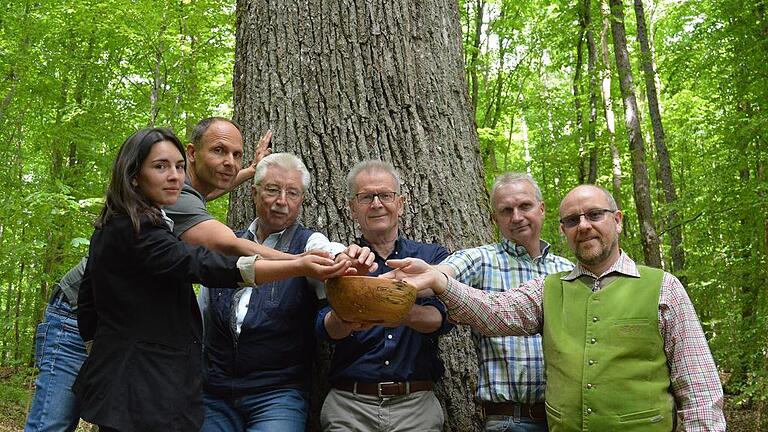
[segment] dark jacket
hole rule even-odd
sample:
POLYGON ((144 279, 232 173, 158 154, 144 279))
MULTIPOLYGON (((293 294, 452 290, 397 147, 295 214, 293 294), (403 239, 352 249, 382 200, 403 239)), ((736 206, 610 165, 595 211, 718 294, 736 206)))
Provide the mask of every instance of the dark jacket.
MULTIPOLYGON (((214 288, 209 289, 205 351, 205 391, 219 397, 236 397, 283 388, 293 388, 309 392, 309 388, 315 340, 313 324, 318 304, 314 289, 303 276, 260 285, 253 289, 247 312, 238 337, 232 327, 233 301, 233 290, 214 288)), ((304 252, 309 237, 315 232, 296 223, 284 231, 275 249, 292 254, 299 254, 304 252)), ((246 230, 238 233, 239 237, 252 239, 246 230)))
POLYGON ((213 285, 235 287, 242 279, 236 265, 237 258, 220 255, 201 247, 190 246, 177 239, 165 225, 159 226, 143 219, 137 236, 128 216, 116 216, 101 229, 96 230, 91 239, 89 259, 79 293, 78 324, 83 341, 94 340, 91 352, 81 369, 73 388, 82 409, 81 417, 89 422, 118 429, 122 432, 175 431, 198 430, 202 422, 200 343, 202 325, 191 282, 199 282, 213 285))

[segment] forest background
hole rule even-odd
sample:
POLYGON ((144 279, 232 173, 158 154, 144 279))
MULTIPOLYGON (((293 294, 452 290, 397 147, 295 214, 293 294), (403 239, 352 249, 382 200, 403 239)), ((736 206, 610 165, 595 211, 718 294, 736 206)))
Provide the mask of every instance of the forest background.
MULTIPOLYGON (((614 191, 626 215, 622 247, 641 262, 657 263, 682 278, 696 307, 723 379, 731 413, 750 412, 749 430, 760 430, 768 391, 768 349, 766 282, 768 278, 768 185, 766 181, 768 113, 768 3, 764 0, 638 0, 624 2, 627 63, 618 62, 609 6, 621 1, 465 0, 460 2, 467 89, 473 107, 487 184, 502 171, 528 171, 539 180, 549 211, 542 236, 567 255, 557 228, 557 202, 571 186, 591 180, 614 191), (633 74, 637 109, 627 104, 626 69, 633 74), (650 183, 639 186, 633 173, 646 169, 650 183), (639 139, 645 144, 645 156, 635 153, 639 139)), ((148 125, 168 126, 184 137, 198 119, 212 115, 232 116, 232 81, 235 41, 235 3, 230 0, 188 0, 10 1, 0 7, 0 315, 0 430, 20 430, 28 406, 34 374, 34 335, 53 285, 85 252, 117 148, 132 131, 148 125)), ((226 220, 227 198, 210 203, 219 219, 226 220)))

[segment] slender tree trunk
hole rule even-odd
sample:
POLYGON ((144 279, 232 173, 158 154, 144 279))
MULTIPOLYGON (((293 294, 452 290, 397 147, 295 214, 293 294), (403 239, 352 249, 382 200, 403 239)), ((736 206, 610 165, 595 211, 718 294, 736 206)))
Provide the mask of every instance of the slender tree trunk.
MULTIPOLYGON (((342 242, 352 242, 357 233, 348 216, 345 176, 354 163, 362 159, 377 158, 390 161, 401 171, 408 203, 400 224, 404 235, 418 240, 441 242, 453 250, 492 241, 492 229, 488 216, 488 195, 484 187, 482 164, 465 77, 457 3, 446 0, 411 1, 407 0, 327 2, 240 0, 237 5, 237 37, 234 83, 235 119, 243 126, 246 153, 258 139, 258 131, 274 130, 274 150, 294 152, 303 160, 314 177, 304 201, 303 222, 342 242)), ((466 328, 457 328, 440 342, 446 373, 438 387, 438 396, 448 412, 445 431, 477 431, 481 421, 474 403, 477 366, 475 353, 466 328)), ((241 227, 254 217, 247 183, 230 195, 230 224, 241 227)), ((320 354, 320 369, 314 380, 321 388, 313 394, 312 427, 317 428, 319 404, 326 393, 327 354, 320 354)))
POLYGON ((478 68, 480 49, 482 37, 482 28, 484 17, 485 0, 476 0, 474 9, 475 13, 474 27, 474 31, 472 43, 472 50, 470 56, 469 72, 470 76, 471 94, 471 102, 473 109, 476 115, 478 108, 479 94, 479 85, 478 68))
POLYGON ((625 112, 625 120, 629 138, 629 145, 632 164, 634 197, 637 211, 645 262, 648 266, 661 267, 661 262, 658 238, 653 218, 649 178, 647 170, 646 159, 638 108, 633 82, 632 72, 628 54, 625 31, 623 5, 621 0, 609 0, 612 14, 611 26, 613 35, 614 50, 625 112))
POLYGON ((572 86, 572 91, 574 99, 574 119, 575 123, 574 132, 574 136, 579 153, 578 174, 578 183, 581 184, 585 182, 586 178, 586 151, 583 138, 583 114, 581 104, 581 80, 583 65, 583 50, 585 29, 585 25, 583 17, 583 11, 580 11, 579 24, 579 32, 577 38, 576 48, 575 69, 572 86))
POLYGON ((607 8, 607 3, 601 2, 602 19, 601 42, 601 57, 603 66, 601 70, 601 92, 607 131, 609 136, 609 147, 611 155, 612 165, 612 192, 619 208, 623 208, 622 205, 623 200, 621 190, 622 179, 621 158, 616 143, 615 116, 613 109, 613 102, 611 94, 611 69, 610 52, 608 40, 608 35, 610 31, 610 12, 607 8))
POLYGON ((161 38, 155 50, 155 63, 152 72, 153 82, 150 94, 150 113, 148 127, 154 127, 160 110, 159 104, 160 100, 160 95, 164 81, 162 77, 161 78, 163 58, 163 42, 161 38))
POLYGON ((671 267, 672 272, 677 273, 684 269, 685 255, 682 243, 682 228, 679 223, 680 218, 675 207, 678 198, 674 184, 673 175, 663 127, 656 83, 656 75, 646 25, 645 14, 642 0, 634 0, 634 7, 637 24, 637 35, 641 50, 641 62, 643 69, 655 148, 659 166, 657 175, 661 181, 666 204, 671 207, 668 211, 667 222, 669 229, 671 256, 672 260, 671 267))
POLYGON ((587 147, 589 151, 589 165, 587 179, 587 183, 594 184, 597 179, 598 155, 598 144, 596 139, 597 113, 598 108, 597 85, 597 51, 594 38, 594 30, 592 20, 592 11, 591 0, 584 0, 584 19, 588 52, 589 97, 590 103, 590 112, 587 139, 587 147))
POLYGON ((13 319, 13 330, 14 338, 13 361, 19 361, 20 333, 19 325, 20 317, 20 313, 22 297, 21 295, 22 291, 24 274, 26 265, 21 261, 20 265, 17 285, 15 295, 13 319))

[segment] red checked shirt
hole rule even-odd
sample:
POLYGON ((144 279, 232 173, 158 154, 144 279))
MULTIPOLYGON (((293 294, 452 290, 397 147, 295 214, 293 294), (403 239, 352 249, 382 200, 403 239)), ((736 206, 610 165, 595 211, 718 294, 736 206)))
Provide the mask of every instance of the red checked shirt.
MULTIPOLYGON (((723 393, 716 367, 693 306, 685 290, 677 278, 665 272, 662 282, 659 300, 659 329, 664 341, 664 348, 670 370, 671 388, 683 429, 688 432, 709 431, 726 431, 726 425, 723 413, 723 393)), ((543 301, 544 279, 540 278, 524 283, 517 288, 502 293, 488 293, 477 290, 449 278, 448 289, 438 297, 447 305, 450 320, 468 324, 478 332, 490 335, 528 335, 540 333, 543 327, 543 301)), ((579 265, 562 279, 567 280, 581 279, 597 291, 619 277, 640 277, 636 265, 623 251, 618 260, 602 275, 598 277, 579 265)))

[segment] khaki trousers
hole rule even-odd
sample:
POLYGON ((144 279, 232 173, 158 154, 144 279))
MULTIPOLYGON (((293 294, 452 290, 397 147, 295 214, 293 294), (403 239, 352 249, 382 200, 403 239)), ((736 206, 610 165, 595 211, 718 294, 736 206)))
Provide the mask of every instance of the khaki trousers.
POLYGON ((362 395, 334 389, 330 390, 323 404, 320 417, 321 427, 324 432, 358 431, 363 432, 403 432, 412 431, 417 432, 442 431, 444 420, 443 409, 432 391, 415 392, 407 396, 401 396, 382 398, 375 396, 362 395))

